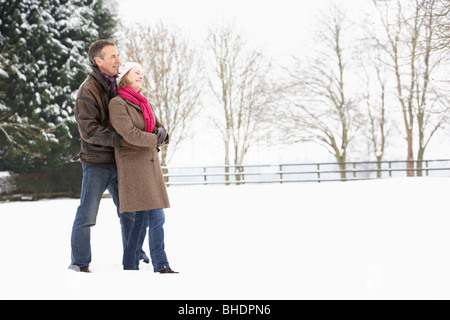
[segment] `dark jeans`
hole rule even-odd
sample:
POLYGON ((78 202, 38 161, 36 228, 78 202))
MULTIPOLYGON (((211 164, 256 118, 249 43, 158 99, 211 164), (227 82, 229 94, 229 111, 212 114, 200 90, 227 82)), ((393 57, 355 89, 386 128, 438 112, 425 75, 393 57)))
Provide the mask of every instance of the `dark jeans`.
POLYGON ((155 209, 157 210, 137 211, 135 215, 135 220, 128 240, 127 247, 124 253, 123 260, 124 270, 139 270, 139 256, 146 234, 147 225, 149 229, 148 236, 149 240, 150 256, 152 261, 154 272, 160 271, 166 268, 170 268, 165 251, 164 240, 164 231, 163 227, 165 220, 165 215, 163 209, 155 209))
POLYGON ((91 228, 95 226, 101 197, 107 188, 117 208, 117 214, 120 219, 122 234, 122 240, 124 252, 127 246, 128 238, 131 229, 133 225, 135 213, 133 212, 120 213, 119 210, 118 184, 116 167, 95 167, 83 165, 83 174, 81 198, 80 205, 78 208, 73 226, 71 239, 72 253, 72 261, 69 268, 77 270, 81 268, 89 266, 91 259, 91 247, 90 242, 91 228))

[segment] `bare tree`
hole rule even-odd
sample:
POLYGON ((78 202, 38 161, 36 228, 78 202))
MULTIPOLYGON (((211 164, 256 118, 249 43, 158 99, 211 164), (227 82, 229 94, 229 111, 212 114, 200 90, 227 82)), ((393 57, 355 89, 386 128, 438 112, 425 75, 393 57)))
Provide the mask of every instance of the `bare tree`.
POLYGON ((446 0, 430 0, 426 1, 422 1, 422 16, 425 20, 427 27, 431 29, 434 35, 432 39, 431 44, 432 50, 448 50, 450 47, 450 1, 446 0), (430 13, 430 9, 432 10, 430 13))
MULTIPOLYGON (((376 80, 379 90, 374 92, 373 86, 371 83, 370 75, 367 75, 367 84, 365 100, 367 105, 367 115, 368 119, 367 124, 368 131, 367 129, 368 140, 370 141, 370 145, 377 162, 377 169, 382 170, 382 161, 385 154, 387 143, 387 139, 389 136, 390 131, 388 125, 386 94, 387 94, 387 81, 385 69, 379 60, 374 62, 374 68, 368 69, 375 72, 376 80)), ((381 178, 383 172, 379 171, 377 173, 377 177, 381 178)))
POLYGON ((202 85, 200 60, 199 56, 187 40, 183 38, 179 30, 166 27, 162 22, 155 25, 139 25, 131 27, 123 26, 123 32, 124 38, 120 44, 125 50, 125 59, 140 63, 143 67, 145 72, 144 85, 147 91, 143 94, 148 96, 150 102, 154 108, 156 113, 167 129, 171 139, 170 148, 162 147, 161 165, 165 166, 170 162, 179 144, 193 132, 189 127, 190 121, 199 111, 201 107, 201 99, 202 85))
MULTIPOLYGON (((434 111, 442 108, 442 98, 430 81, 432 73, 440 65, 440 56, 434 54, 432 42, 434 29, 430 27, 434 20, 434 6, 439 2, 434 0, 422 0, 410 1, 398 0, 393 3, 375 0, 373 1, 380 14, 381 21, 385 31, 385 40, 378 38, 378 45, 387 53, 388 59, 387 64, 391 66, 396 80, 396 94, 402 114, 407 146, 408 169, 414 169, 414 137, 418 139, 418 151, 417 155, 418 169, 420 169, 426 148, 434 134, 446 123, 448 116, 447 111, 437 115, 434 111), (427 14, 422 14, 424 9, 427 14), (396 13, 392 17, 391 12, 396 13)), ((409 170, 407 176, 415 176, 414 170, 409 170)), ((417 171, 420 176, 421 171, 417 171)))
POLYGON ((233 164, 237 166, 235 171, 239 172, 249 149, 256 140, 260 134, 269 133, 271 126, 267 123, 269 106, 271 99, 270 87, 267 80, 269 74, 270 66, 265 60, 260 50, 249 48, 246 41, 238 32, 234 24, 228 25, 210 27, 207 39, 207 43, 210 54, 211 68, 211 73, 209 77, 209 86, 221 110, 221 116, 214 119, 215 125, 222 135, 225 153, 225 165, 233 164))
POLYGON ((350 75, 349 58, 351 51, 350 46, 345 42, 344 38, 348 21, 342 11, 336 7, 332 7, 329 14, 323 16, 322 21, 323 29, 318 31, 317 43, 323 43, 323 48, 318 48, 315 52, 315 56, 304 64, 298 58, 298 65, 295 71, 290 73, 290 86, 293 91, 293 102, 294 108, 290 117, 292 123, 290 135, 297 141, 318 143, 326 148, 335 158, 340 165, 341 179, 346 179, 346 164, 349 146, 360 126, 360 113, 358 109, 358 99, 354 92, 350 92, 349 79, 350 75))
POLYGON ((391 135, 392 123, 390 111, 390 105, 389 92, 391 76, 390 69, 384 62, 386 53, 377 45, 376 36, 376 28, 373 28, 374 23, 372 15, 361 22, 359 27, 363 33, 358 48, 358 73, 362 83, 366 83, 365 87, 360 86, 362 92, 364 89, 363 101, 366 105, 366 112, 364 116, 362 131, 368 143, 368 148, 376 160, 378 170, 377 175, 378 179, 382 177, 382 164, 391 135))

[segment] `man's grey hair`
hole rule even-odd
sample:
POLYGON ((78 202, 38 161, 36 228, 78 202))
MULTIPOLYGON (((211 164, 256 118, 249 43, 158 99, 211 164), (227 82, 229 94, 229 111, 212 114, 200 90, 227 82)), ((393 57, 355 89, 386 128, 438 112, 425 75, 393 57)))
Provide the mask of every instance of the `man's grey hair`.
POLYGON ((98 57, 102 59, 103 59, 103 57, 101 53, 102 49, 107 46, 116 46, 115 43, 109 40, 102 39, 93 43, 90 47, 88 54, 89 61, 93 69, 94 68, 98 68, 96 61, 95 63, 95 58, 98 57))

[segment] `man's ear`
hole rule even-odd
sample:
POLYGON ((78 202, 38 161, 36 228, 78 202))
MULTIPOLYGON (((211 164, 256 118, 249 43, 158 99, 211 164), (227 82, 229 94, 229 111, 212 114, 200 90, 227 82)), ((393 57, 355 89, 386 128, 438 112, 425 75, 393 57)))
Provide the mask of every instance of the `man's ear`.
POLYGON ((101 65, 101 59, 99 57, 95 57, 94 60, 98 67, 99 66, 101 65))

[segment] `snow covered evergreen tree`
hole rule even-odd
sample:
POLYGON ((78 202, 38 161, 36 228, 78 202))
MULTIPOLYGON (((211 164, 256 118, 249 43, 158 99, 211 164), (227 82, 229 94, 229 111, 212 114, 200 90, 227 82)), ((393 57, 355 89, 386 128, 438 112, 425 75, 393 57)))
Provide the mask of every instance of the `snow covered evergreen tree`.
POLYGON ((0 0, 0 159, 0 171, 5 170, 16 172, 54 172, 60 170, 79 150, 78 133, 72 110, 75 100, 77 90, 89 71, 87 52, 91 43, 99 38, 99 34, 106 35, 102 27, 95 22, 104 20, 113 25, 109 28, 114 32, 112 11, 106 8, 103 0, 0 0))
POLYGON ((116 40, 117 35, 116 35, 119 22, 119 18, 117 16, 117 12, 118 0, 111 0, 93 1, 91 0, 87 2, 94 2, 92 5, 94 22, 97 26, 98 35, 98 39, 105 39, 116 40))

